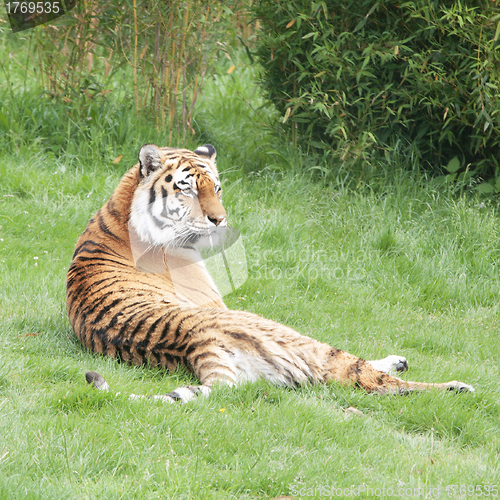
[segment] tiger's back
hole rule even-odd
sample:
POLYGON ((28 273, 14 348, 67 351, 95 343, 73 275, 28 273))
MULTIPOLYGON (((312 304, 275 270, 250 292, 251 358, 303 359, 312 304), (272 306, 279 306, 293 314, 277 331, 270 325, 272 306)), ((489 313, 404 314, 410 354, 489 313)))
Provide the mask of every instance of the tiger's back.
MULTIPOLYGON (((85 347, 97 353, 101 353, 137 364, 149 363, 173 370, 182 360, 179 347, 171 345, 169 349, 161 349, 161 354, 155 346, 163 344, 173 326, 176 331, 179 322, 187 320, 186 308, 173 284, 168 268, 164 266, 151 270, 147 251, 138 263, 133 254, 133 240, 138 238, 137 234, 131 234, 130 219, 131 201, 141 180, 140 165, 135 165, 123 178, 110 199, 90 220, 87 227, 78 240, 67 276, 67 305, 69 317, 74 331, 85 347)), ((206 287, 208 291, 195 305, 202 308, 211 307, 226 308, 216 290, 206 287)), ((167 158, 178 158, 182 151, 165 149, 167 158)), ((174 164, 171 169, 176 169, 180 165, 174 164)))
MULTIPOLYGON (((214 283, 201 262, 196 257, 197 247, 214 236, 226 223, 226 214, 221 202, 221 188, 215 161, 215 149, 208 144, 192 151, 144 145, 139 154, 139 163, 124 176, 108 202, 95 214, 78 240, 67 278, 67 309, 73 329, 85 348, 136 364, 159 365, 171 371, 182 364, 195 373, 205 389, 217 382, 235 383, 264 378, 274 383, 291 387, 308 382, 314 383, 335 380, 345 384, 353 384, 371 392, 383 393, 425 389, 432 386, 442 389, 470 390, 470 386, 455 381, 444 384, 427 384, 403 381, 387 374, 396 362, 369 362, 303 335, 283 325, 250 313, 227 310, 214 283)), ((197 391, 192 387, 188 392, 180 390, 172 398, 187 400, 197 391)))

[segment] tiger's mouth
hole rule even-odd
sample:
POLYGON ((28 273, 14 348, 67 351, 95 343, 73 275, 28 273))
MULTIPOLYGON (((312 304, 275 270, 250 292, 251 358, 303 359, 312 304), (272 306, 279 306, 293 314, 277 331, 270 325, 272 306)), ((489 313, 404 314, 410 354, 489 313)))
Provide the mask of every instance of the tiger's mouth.
POLYGON ((196 244, 201 238, 208 237, 210 233, 206 232, 202 232, 204 233, 191 233, 187 235, 187 236, 183 238, 185 244, 192 245, 196 244))
POLYGON ((174 244, 175 246, 180 247, 189 248, 193 246, 202 250, 210 249, 214 250, 220 248, 221 246, 232 245, 234 238, 233 234, 234 230, 227 226, 219 226, 215 227, 195 228, 191 227, 188 232, 178 235, 174 244))
POLYGON ((183 230, 178 233, 172 242, 173 246, 180 248, 191 248, 199 244, 204 247, 211 246, 211 241, 214 237, 218 241, 219 239, 217 235, 220 231, 215 227, 208 227, 204 228, 184 226, 183 230))

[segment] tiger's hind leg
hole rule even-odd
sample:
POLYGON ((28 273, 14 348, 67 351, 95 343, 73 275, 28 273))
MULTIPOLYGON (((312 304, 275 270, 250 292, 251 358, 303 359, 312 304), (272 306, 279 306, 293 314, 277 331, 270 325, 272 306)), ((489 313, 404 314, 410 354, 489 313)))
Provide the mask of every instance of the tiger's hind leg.
MULTIPOLYGON (((370 393, 383 394, 406 394, 411 392, 429 390, 429 389, 446 390, 460 392, 474 392, 474 388, 470 385, 457 381, 452 381, 444 383, 428 383, 405 381, 377 369, 369 362, 345 352, 331 347, 326 357, 326 379, 337 381, 344 385, 352 385, 363 389, 370 393)), ((379 362, 384 360, 376 360, 379 362)))

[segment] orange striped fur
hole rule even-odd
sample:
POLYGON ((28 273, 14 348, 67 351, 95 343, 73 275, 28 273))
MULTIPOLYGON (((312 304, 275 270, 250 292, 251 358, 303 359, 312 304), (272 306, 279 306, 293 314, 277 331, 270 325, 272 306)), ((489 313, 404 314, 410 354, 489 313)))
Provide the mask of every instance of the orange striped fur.
MULTIPOLYGON (((230 384, 262 378, 290 388, 305 383, 323 383, 331 380, 379 394, 400 393, 431 388, 465 391, 473 391, 470 385, 454 381, 442 384, 431 384, 403 381, 385 372, 407 366, 404 357, 391 356, 383 360, 369 362, 303 335, 286 326, 247 312, 228 310, 209 275, 202 266, 195 264, 183 268, 183 286, 178 288, 164 263, 166 258, 182 258, 183 249, 202 239, 215 228, 225 224, 226 213, 221 203, 219 178, 215 162, 215 149, 208 144, 194 151, 144 145, 139 155, 140 162, 125 174, 110 199, 91 219, 77 243, 67 278, 67 309, 73 329, 85 348, 136 364, 150 363, 172 371, 182 364, 194 373, 202 386, 181 388, 164 397, 170 400, 187 400, 200 391, 207 394, 213 384, 222 382, 230 384), (141 255, 139 259, 134 254, 138 248, 141 255)), ((87 379, 103 389, 104 381, 99 382, 97 374, 89 373, 87 379)))

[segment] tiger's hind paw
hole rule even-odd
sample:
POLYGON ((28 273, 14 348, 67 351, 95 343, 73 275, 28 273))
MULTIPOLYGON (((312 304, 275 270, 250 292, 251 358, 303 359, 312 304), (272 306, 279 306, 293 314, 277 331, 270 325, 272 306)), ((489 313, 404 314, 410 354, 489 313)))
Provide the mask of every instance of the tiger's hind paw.
POLYGON ((408 363, 405 357, 396 355, 390 355, 385 358, 378 360, 367 361, 372 367, 381 372, 389 374, 390 373, 403 372, 408 370, 408 363))
POLYGON ((453 381, 446 384, 448 385, 447 390, 449 391, 453 391, 461 393, 464 392, 474 393, 476 391, 475 390, 472 385, 457 381, 453 381))

